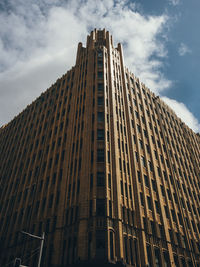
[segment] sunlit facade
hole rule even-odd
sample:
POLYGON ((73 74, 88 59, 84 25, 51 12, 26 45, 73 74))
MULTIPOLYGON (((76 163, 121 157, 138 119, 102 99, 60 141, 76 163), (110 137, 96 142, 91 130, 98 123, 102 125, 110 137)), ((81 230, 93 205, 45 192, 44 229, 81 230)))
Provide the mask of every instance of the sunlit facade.
POLYGON ((53 85, 9 123, 0 129, 0 266, 12 266, 15 257, 22 258, 22 264, 31 267, 37 267, 39 241, 21 234, 21 230, 40 236, 45 232, 45 239, 41 266, 47 267, 86 266, 131 266, 140 267, 147 266, 180 267, 200 266, 200 137, 187 127, 165 103, 142 83, 125 67, 121 44, 114 48, 111 35, 104 30, 93 30, 87 40, 86 48, 79 42, 75 66, 59 79, 53 85))

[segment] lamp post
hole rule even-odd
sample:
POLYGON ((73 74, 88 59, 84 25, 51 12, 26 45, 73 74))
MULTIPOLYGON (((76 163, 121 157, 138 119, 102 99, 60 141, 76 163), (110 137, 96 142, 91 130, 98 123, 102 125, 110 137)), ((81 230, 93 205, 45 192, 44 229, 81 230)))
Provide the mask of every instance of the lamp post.
POLYGON ((38 263, 37 267, 40 267, 42 254, 43 248, 44 243, 45 233, 43 232, 41 237, 39 236, 34 235, 24 231, 21 231, 21 233, 31 237, 34 238, 41 240, 40 249, 38 263))

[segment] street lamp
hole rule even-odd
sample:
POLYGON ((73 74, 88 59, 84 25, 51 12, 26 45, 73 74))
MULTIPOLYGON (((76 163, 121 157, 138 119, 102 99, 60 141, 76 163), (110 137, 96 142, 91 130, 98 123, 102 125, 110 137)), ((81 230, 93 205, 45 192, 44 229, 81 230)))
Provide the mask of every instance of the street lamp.
POLYGON ((40 267, 42 254, 43 247, 44 241, 45 233, 43 232, 41 237, 39 236, 34 235, 24 231, 21 231, 21 233, 33 238, 35 238, 41 240, 40 249, 38 263, 37 267, 40 267))

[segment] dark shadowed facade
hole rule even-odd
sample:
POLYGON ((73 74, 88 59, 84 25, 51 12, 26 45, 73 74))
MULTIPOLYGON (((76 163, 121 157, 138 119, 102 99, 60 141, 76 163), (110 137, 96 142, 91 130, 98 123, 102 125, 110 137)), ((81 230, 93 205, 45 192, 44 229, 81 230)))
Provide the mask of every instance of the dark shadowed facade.
POLYGON ((110 34, 104 30, 94 30, 87 39, 86 49, 79 42, 75 66, 59 79, 45 92, 9 123, 0 129, 0 266, 12 266, 11 262, 17 257, 22 258, 22 264, 31 267, 37 267, 39 241, 21 234, 21 230, 41 236, 45 231, 45 240, 41 267, 90 266, 130 266, 141 267, 145 266, 180 267, 200 266, 200 137, 185 125, 167 105, 156 96, 125 67, 121 44, 114 48, 110 34))

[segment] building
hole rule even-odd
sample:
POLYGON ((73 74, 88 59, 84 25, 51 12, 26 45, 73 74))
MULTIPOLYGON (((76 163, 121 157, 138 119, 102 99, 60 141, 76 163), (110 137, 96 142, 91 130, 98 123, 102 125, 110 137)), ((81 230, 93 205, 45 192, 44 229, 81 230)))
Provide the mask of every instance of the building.
POLYGON ((0 242, 0 266, 8 266, 17 257, 22 258, 22 264, 31 267, 37 266, 39 241, 20 233, 21 230, 40 236, 45 232, 45 242, 42 260, 43 267, 89 266, 163 266, 183 267, 200 266, 200 137, 187 127, 165 103, 147 88, 125 67, 121 44, 114 48, 111 35, 104 30, 93 30, 87 40, 86 48, 79 42, 75 66, 59 79, 45 92, 9 123, 0 129, 0 242))

